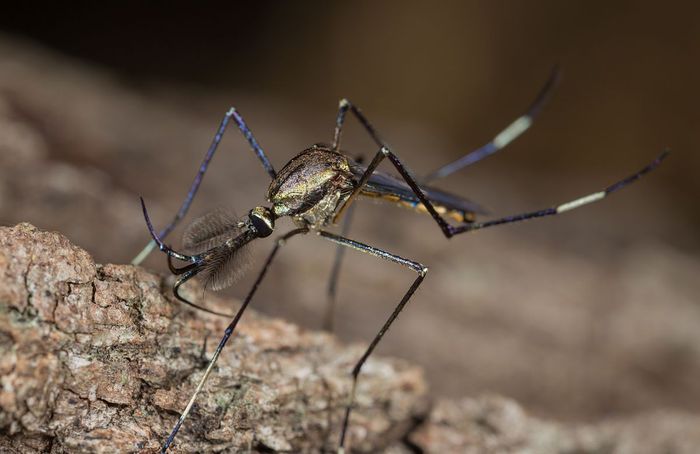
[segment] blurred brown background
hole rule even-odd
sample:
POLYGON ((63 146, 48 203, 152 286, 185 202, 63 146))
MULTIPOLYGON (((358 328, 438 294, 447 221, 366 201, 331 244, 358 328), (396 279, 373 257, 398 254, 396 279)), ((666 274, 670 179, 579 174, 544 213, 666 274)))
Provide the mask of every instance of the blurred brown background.
MULTIPOLYGON (((347 97, 360 106, 416 174, 426 173, 484 143, 524 111, 556 63, 562 68, 562 81, 534 127, 505 151, 444 180, 440 186, 481 202, 497 215, 546 207, 594 191, 640 168, 667 146, 675 152, 656 173, 604 202, 564 216, 470 234, 447 241, 429 218, 371 203, 361 205, 351 237, 426 263, 432 272, 379 350, 424 364, 436 394, 459 396, 492 391, 515 397, 536 413, 574 419, 588 419, 665 407, 700 411, 700 209, 699 148, 700 12, 694 3, 594 2, 392 2, 235 4, 205 9, 148 7, 139 3, 96 9, 80 5, 4 10, 0 20, 0 223, 28 221, 47 229, 59 229, 103 262, 127 263, 147 239, 136 196, 145 196, 157 225, 164 225, 180 204, 220 118, 230 105, 238 107, 276 167, 310 144, 330 140, 338 98, 347 97)), ((253 303, 260 310, 318 328, 333 247, 310 237, 291 242, 253 303)), ((349 252, 340 285, 339 334, 347 340, 368 342, 414 277, 404 270, 349 252)), ((267 176, 234 129, 227 135, 191 211, 190 219, 218 205, 232 206, 242 213, 263 202, 267 176)), ((343 145, 354 154, 370 156, 377 150, 353 121, 343 145)), ((163 256, 154 255, 144 265, 165 269, 163 256)), ((229 292, 240 296, 246 292, 251 276, 229 292)), ((257 246, 257 268, 272 243, 257 246)))

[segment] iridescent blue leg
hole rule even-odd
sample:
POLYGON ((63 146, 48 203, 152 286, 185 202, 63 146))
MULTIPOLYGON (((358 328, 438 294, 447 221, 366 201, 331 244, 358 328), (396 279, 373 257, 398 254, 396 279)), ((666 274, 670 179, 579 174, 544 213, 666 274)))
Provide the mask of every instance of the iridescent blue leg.
MULTIPOLYGON (((248 142, 253 151, 258 157, 269 176, 274 179, 276 175, 274 168, 243 119, 233 106, 224 116, 208 150, 191 185, 186 197, 179 210, 169 224, 159 233, 159 238, 164 239, 174 229, 187 212, 198 190, 209 164, 215 153, 229 123, 232 118, 248 142)), ((132 264, 137 265, 141 263, 150 253, 157 246, 155 242, 151 241, 144 248, 132 261, 132 264)))
POLYGON ((554 88, 559 80, 559 71, 557 67, 554 67, 549 78, 527 111, 495 136, 491 141, 481 147, 454 161, 439 168, 421 179, 421 183, 427 183, 434 180, 445 177, 465 167, 475 163, 503 148, 528 130, 550 97, 554 88))

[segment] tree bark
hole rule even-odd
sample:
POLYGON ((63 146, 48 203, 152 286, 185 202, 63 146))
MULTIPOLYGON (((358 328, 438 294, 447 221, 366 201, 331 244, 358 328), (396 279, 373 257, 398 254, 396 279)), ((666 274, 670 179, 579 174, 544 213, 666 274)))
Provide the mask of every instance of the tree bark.
MULTIPOLYGON (((0 394, 0 451, 34 452, 117 452, 156 451, 185 407, 228 321, 205 313, 192 311, 170 297, 170 286, 164 279, 139 267, 124 265, 96 265, 89 254, 59 234, 43 232, 28 224, 0 228, 0 373, 3 382, 0 394)), ((360 347, 342 347, 328 334, 307 331, 280 320, 265 317, 249 310, 220 357, 217 366, 175 441, 173 452, 314 452, 336 449, 342 416, 351 381, 349 371, 362 352, 360 347)), ((362 372, 349 434, 350 447, 360 452, 376 452, 398 442, 408 432, 417 416, 426 411, 425 398, 426 387, 421 370, 402 361, 372 357, 362 372)), ((206 304, 221 311, 234 311, 238 303, 206 295, 206 304)))
MULTIPOLYGON (((228 320, 191 310, 171 298, 168 280, 131 265, 96 265, 90 255, 57 233, 42 232, 28 223, 0 229, 0 452, 156 452, 187 403, 228 320)), ((307 331, 283 321, 248 311, 221 358, 170 452, 335 452, 350 382, 349 372, 362 351, 362 346, 343 347, 329 334, 307 331)), ((577 425, 546 421, 528 415, 515 401, 496 396, 436 401, 430 406, 422 370, 401 360, 372 357, 363 369, 349 433, 351 452, 426 453, 659 453, 692 454, 700 444, 700 416, 676 411, 658 411, 627 418, 577 425)), ((234 311, 239 303, 206 295, 206 304, 214 309, 234 311)), ((201 287, 191 293, 202 298, 201 287)))

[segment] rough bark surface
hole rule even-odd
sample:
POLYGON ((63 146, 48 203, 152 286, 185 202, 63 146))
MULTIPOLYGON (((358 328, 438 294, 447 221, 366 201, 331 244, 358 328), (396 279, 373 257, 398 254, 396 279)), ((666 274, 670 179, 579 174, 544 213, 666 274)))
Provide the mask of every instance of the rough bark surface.
MULTIPOLYGON (((0 452, 126 452, 156 450, 184 408, 227 321, 189 310, 170 299, 168 287, 162 278, 137 267, 122 265, 96 265, 90 255, 57 233, 42 232, 27 223, 0 230, 0 373, 3 382, 0 394, 0 452)), ((250 451, 255 452, 312 452, 332 447, 337 443, 340 420, 350 385, 349 372, 361 349, 341 347, 327 334, 306 331, 282 321, 263 317, 250 310, 220 358, 217 367, 176 441, 174 452, 250 451)), ((420 369, 397 360, 370 359, 363 371, 350 432, 351 447, 361 451, 378 451, 400 439, 408 432, 415 415, 426 409, 422 404, 426 388, 420 369)), ((226 305, 207 294, 207 303, 223 309, 226 305)), ((233 311, 237 303, 228 302, 228 310, 233 311)))
MULTIPOLYGON (((0 229, 0 452, 155 452, 188 400, 227 321, 190 310, 170 298, 168 281, 133 265, 96 265, 90 255, 57 233, 42 232, 28 223, 0 229)), ((281 320, 264 317, 250 310, 219 360, 218 365, 179 436, 172 452, 331 452, 335 449, 345 399, 350 388, 349 372, 362 347, 342 347, 328 334, 306 331, 281 320)), ((350 431, 352 452, 432 453, 695 453, 700 445, 700 417, 682 412, 656 412, 586 425, 569 425, 532 418, 514 401, 495 396, 456 400, 438 400, 430 411, 422 371, 400 360, 371 358, 363 372, 350 431)), ((233 311, 238 303, 207 296, 207 304, 233 311)))

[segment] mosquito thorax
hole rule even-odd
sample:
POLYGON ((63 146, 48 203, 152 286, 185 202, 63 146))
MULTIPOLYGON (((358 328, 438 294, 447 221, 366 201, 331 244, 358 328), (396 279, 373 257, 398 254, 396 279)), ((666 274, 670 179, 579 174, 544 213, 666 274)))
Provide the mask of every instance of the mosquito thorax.
POLYGON ((258 206, 252 209, 249 213, 248 217, 259 237, 267 237, 274 231, 274 215, 271 210, 265 207, 258 206))

